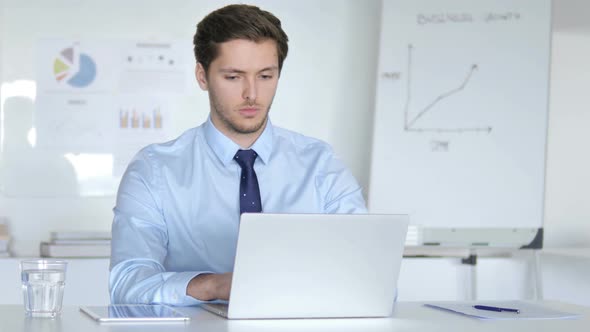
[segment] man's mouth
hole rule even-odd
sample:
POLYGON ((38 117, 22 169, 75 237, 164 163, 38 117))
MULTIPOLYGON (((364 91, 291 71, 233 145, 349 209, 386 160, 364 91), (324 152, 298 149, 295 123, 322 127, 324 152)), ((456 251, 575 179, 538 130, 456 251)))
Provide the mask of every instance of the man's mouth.
POLYGON ((243 107, 245 108, 240 108, 239 111, 241 115, 249 117, 254 116, 258 113, 259 109, 260 108, 250 107, 243 107))

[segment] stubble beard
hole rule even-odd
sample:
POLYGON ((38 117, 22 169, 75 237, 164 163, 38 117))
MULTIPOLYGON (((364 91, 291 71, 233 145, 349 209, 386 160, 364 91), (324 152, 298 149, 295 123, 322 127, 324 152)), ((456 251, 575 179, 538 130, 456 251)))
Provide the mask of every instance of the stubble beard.
POLYGON ((228 115, 234 111, 225 109, 217 101, 217 99, 213 94, 210 99, 211 103, 212 111, 216 114, 218 119, 221 121, 223 126, 227 129, 234 133, 246 135, 256 133, 266 124, 272 103, 272 99, 268 107, 265 111, 264 117, 260 121, 249 126, 245 124, 236 123, 236 121, 232 121, 228 115))

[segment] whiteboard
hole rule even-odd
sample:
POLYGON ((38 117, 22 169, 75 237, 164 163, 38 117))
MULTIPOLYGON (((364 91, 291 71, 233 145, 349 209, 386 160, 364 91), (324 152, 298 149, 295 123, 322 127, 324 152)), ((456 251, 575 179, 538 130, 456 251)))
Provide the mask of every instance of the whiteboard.
POLYGON ((369 201, 370 211, 374 213, 408 213, 413 225, 426 228, 514 229, 542 229, 548 105, 551 13, 551 0, 436 0, 383 0, 369 201))

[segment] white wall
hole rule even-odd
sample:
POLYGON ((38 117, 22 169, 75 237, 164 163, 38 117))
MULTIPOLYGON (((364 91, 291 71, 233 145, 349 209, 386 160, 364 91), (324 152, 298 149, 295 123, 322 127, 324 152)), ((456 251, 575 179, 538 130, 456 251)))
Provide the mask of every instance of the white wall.
POLYGON ((546 247, 590 247, 590 171, 590 130, 590 101, 589 97, 590 75, 590 22, 590 2, 582 0, 554 0, 554 25, 551 79, 550 114, 547 158, 545 214, 546 247))
MULTIPOLYGON (((68 259, 63 302, 64 305, 104 305, 110 302, 108 290, 108 273, 109 259, 68 259)), ((20 259, 10 258, 0 259, 0 297, 0 304, 23 304, 23 299, 20 276, 19 263, 20 259)))
POLYGON ((583 305, 590 306, 590 254, 585 257, 574 257, 561 254, 552 254, 548 253, 541 256, 543 283, 543 291, 544 298, 583 305))
MULTIPOLYGON (((329 140, 350 166, 363 185, 367 185, 370 152, 368 138, 371 131, 373 92, 375 85, 375 71, 379 6, 378 1, 349 1, 323 1, 322 13, 330 12, 328 25, 332 24, 339 33, 332 42, 327 34, 318 36, 312 49, 301 44, 307 38, 315 38, 316 34, 304 21, 292 33, 292 48, 287 62, 306 63, 305 71, 286 73, 280 88, 296 93, 301 91, 303 100, 297 100, 290 106, 291 100, 277 101, 273 115, 275 123, 329 140), (317 66, 326 66, 339 72, 333 77, 324 77, 316 71, 317 66), (315 84, 320 87, 308 94, 304 92, 315 84), (337 4, 336 10, 332 11, 326 6, 337 4), (328 56, 318 59, 322 52, 327 52, 328 56), (317 101, 329 91, 328 98, 317 101), (321 47, 323 42, 331 47, 321 47), (320 121, 309 121, 317 117, 320 121)), ((588 147, 590 140, 590 104, 588 99, 590 83, 590 20, 590 3, 583 0, 555 0, 553 49, 545 213, 546 247, 590 246, 590 167, 590 155, 588 147)), ((109 229, 112 216, 113 197, 99 198, 11 198, 0 195, 0 214, 10 219, 17 255, 37 255, 38 241, 47 240, 50 230, 70 228, 74 230, 95 229, 109 229)), ((461 299, 465 296, 466 267, 455 259, 417 259, 404 261, 400 278, 400 300, 461 299)), ((477 293, 483 298, 530 298, 531 274, 523 260, 501 259, 481 259, 477 272, 478 284, 477 293), (501 280, 497 278, 498 271, 503 271, 501 280)), ((575 291, 588 289, 590 273, 587 268, 580 268, 587 260, 555 258, 544 259, 545 297, 590 305, 590 299, 575 291)), ((4 269, 0 263, 0 284, 11 276, 16 264, 4 269)), ((309 9, 304 18, 317 22, 323 16, 309 9)), ((182 119, 187 122, 201 120, 203 112, 197 112, 182 119)), ((287 13, 291 5, 273 1, 273 7, 287 13)), ((94 282, 102 286, 106 275, 105 264, 94 282)), ((0 21, 0 51, 3 51, 3 38, 7 33, 0 21)), ((300 7, 316 8, 314 0, 300 2, 300 7)), ((210 10, 216 2, 207 2, 198 13, 210 10)), ((0 60, 0 77, 6 77, 6 73, 0 60)), ((104 24, 102 19, 88 24, 104 24)), ((183 28, 192 33, 192 26, 183 28)), ((292 14, 294 20, 303 16, 292 14)))
MULTIPOLYGON (((0 61, 0 78, 4 77, 3 76, 3 61, 0 61)), ((0 55, 4 54, 3 53, 3 43, 0 42, 0 55)), ((3 10, 4 10, 3 6, 0 5, 0 17, 3 17, 3 10)), ((0 24, 0 36, 3 36, 3 26, 4 25, 0 24)), ((2 3, 0 0, 0 4, 2 3)), ((1 162, 1 158, 0 156, 0 160, 1 162)), ((0 121, 2 121, 1 118, 0 121)), ((1 55, 0 58, 1 60, 1 55)), ((0 83, 1 85, 1 80, 0 83)), ((0 106, 1 108, 1 104, 0 106)))
MULTIPOLYGON (((272 115, 274 123, 328 140, 342 156, 364 187, 368 186, 370 150, 369 134, 372 128, 376 62, 379 20, 379 2, 329 1, 319 10, 326 11, 334 5, 329 23, 339 26, 320 36, 307 25, 321 21, 321 15, 310 13, 304 22, 298 22, 303 6, 315 7, 308 2, 298 6, 274 4, 274 7, 285 14, 285 24, 291 36, 291 50, 272 115), (292 101, 293 94, 280 91, 301 91, 302 100, 292 101), (316 40, 311 46, 304 43, 309 38, 316 40), (322 48, 320 43, 328 43, 335 47, 322 48), (318 49, 327 54, 318 58, 318 49), (288 71, 289 67, 305 69, 288 71), (330 67, 318 72, 315 68, 330 67), (327 79, 324 73, 332 73, 327 79)), ((590 14, 590 4, 581 0, 562 0, 554 2, 554 25, 547 168, 545 215, 546 247, 590 246, 590 173, 586 172, 590 165, 590 156, 585 145, 590 138, 586 128, 590 122, 586 87, 590 84, 590 76, 587 63, 590 53, 590 24, 582 19, 590 14)), ((0 214, 9 218, 14 238, 14 251, 20 255, 33 255, 37 253, 37 243, 48 238, 49 231, 57 229, 109 229, 114 198, 59 198, 33 199, 25 197, 6 197, 0 194, 0 214)), ((6 73, 7 64, 0 60, 0 74, 8 81, 19 79, 34 79, 33 64, 19 72, 15 68, 6 73)), ((0 31, 3 35, 0 50, 6 49, 6 34, 24 34, 32 40, 22 41, 23 48, 30 51, 39 32, 3 32, 4 25, 0 23, 0 31)), ((197 111, 193 114, 182 115, 178 123, 198 124, 206 115, 206 110, 197 111)), ((198 108, 206 104, 205 95, 195 98, 198 108)), ((186 27, 182 37, 189 38, 193 27, 186 27)), ((197 15, 187 15, 195 21, 205 13, 202 9, 197 15)), ((52 27, 47 27, 41 35, 52 35, 52 27)), ((99 35, 100 29, 91 28, 91 36, 99 35)), ((119 19, 123 20, 130 12, 123 10, 119 19)), ((213 8, 219 3, 212 1, 207 7, 213 8)), ((104 33, 112 37, 113 31, 104 33)), ((90 21, 91 26, 100 24, 90 21)), ((176 130, 183 131, 180 124, 176 130)), ((126 32, 129 37, 134 32, 126 32)))
MULTIPOLYGON (((283 69, 281 80, 271 113, 273 123, 329 142, 349 166, 361 184, 367 187, 370 158, 370 143, 374 94, 376 79, 375 63, 377 55, 380 1, 330 0, 275 1, 257 0, 251 2, 271 11, 281 18, 284 27, 290 38, 290 50, 283 69)), ((196 23, 210 11, 229 2, 216 0, 200 1, 178 0, 167 2, 163 14, 161 1, 132 0, 123 2, 110 0, 88 2, 56 1, 49 3, 28 0, 22 1, 4 1, 4 12, 0 19, 0 43, 3 47, 1 61, 6 69, 1 76, 3 83, 25 80, 35 81, 35 50, 39 38, 107 39, 156 40, 181 39, 191 45, 196 23)), ((50 232, 56 230, 110 230, 114 197, 84 197, 17 195, 0 194, 0 216, 8 217, 13 237, 13 251, 18 255, 37 255, 39 242, 48 240, 50 232)), ((193 93, 180 99, 174 113, 174 136, 204 121, 209 111, 207 94, 198 89, 196 82, 192 81, 193 93)), ((46 193, 58 192, 59 185, 44 167, 38 167, 39 176, 33 179, 16 170, 3 176, 22 184, 23 188, 42 189, 37 191, 46 193)), ((30 120, 32 109, 16 110, 18 121, 30 120)), ((44 165, 41 158, 31 158, 27 164, 44 165)), ((13 135, 26 135, 25 129, 13 135)))

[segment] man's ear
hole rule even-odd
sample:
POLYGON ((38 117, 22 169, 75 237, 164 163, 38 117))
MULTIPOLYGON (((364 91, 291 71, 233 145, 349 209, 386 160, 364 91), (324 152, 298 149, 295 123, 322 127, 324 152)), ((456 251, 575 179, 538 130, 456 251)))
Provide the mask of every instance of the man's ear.
POLYGON ((199 85, 202 90, 207 91, 208 89, 207 76, 204 68, 201 63, 197 63, 195 71, 195 76, 197 81, 199 85))

